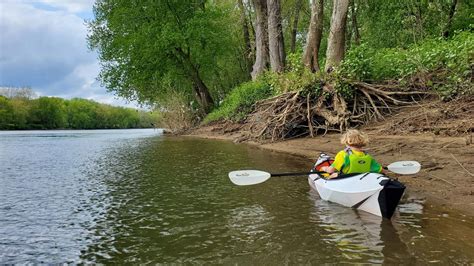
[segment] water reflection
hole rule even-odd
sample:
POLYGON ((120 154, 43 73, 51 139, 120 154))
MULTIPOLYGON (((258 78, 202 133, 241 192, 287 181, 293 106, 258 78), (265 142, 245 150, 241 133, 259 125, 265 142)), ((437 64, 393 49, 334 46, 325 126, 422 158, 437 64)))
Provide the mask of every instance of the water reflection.
POLYGON ((270 237, 271 233, 265 230, 272 221, 275 218, 260 205, 252 205, 250 206, 240 207, 231 210, 229 215, 228 222, 229 234, 235 236, 235 239, 240 242, 244 245, 250 245, 257 241, 264 241, 270 237))
POLYGON ((340 252, 343 258, 340 262, 366 262, 380 264, 382 263, 395 262, 399 263, 404 262, 408 263, 413 262, 413 258, 408 251, 407 246, 401 239, 391 220, 385 219, 365 212, 352 209, 320 199, 316 191, 311 190, 309 194, 310 198, 314 201, 314 210, 311 214, 311 219, 317 222, 324 231, 322 240, 331 245, 340 252))

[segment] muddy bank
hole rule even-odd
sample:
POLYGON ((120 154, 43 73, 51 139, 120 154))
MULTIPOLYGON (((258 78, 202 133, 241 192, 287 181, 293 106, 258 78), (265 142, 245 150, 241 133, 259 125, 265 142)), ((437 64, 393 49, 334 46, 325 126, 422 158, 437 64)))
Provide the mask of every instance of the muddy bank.
MULTIPOLYGON (((416 160, 422 164, 422 171, 415 175, 406 176, 390 175, 396 177, 407 185, 408 190, 415 192, 424 196, 432 202, 438 203, 447 209, 456 209, 470 216, 474 216, 474 146, 471 142, 472 136, 468 135, 461 137, 441 137, 430 134, 406 135, 395 135, 381 136, 375 131, 367 131, 370 137, 371 144, 367 150, 382 164, 387 165, 394 161, 407 160, 416 160)), ((339 134, 330 134, 313 138, 303 138, 263 144, 247 141, 246 143, 265 149, 283 152, 304 157, 308 160, 308 169, 320 153, 324 152, 333 156, 343 147, 339 142, 339 134)), ((194 131, 190 136, 233 141, 238 140, 240 135, 236 133, 224 134, 211 125, 194 131)))

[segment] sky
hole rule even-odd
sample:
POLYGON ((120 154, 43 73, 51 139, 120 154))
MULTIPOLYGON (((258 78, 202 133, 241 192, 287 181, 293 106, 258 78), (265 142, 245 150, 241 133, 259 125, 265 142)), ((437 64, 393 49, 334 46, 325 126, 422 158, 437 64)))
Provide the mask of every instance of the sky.
POLYGON ((85 21, 93 18, 92 7, 95 0, 0 0, 0 87, 31 87, 39 96, 54 96, 68 99, 76 97, 89 99, 108 104, 132 107, 137 107, 136 103, 131 103, 123 99, 118 98, 101 86, 96 79, 100 71, 100 66, 96 52, 88 49, 86 40, 87 32, 85 21))

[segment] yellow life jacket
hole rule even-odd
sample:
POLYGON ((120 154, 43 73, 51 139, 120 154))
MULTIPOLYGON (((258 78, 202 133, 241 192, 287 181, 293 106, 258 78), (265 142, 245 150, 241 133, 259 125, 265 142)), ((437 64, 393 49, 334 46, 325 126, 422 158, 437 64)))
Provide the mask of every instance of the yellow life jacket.
POLYGON ((344 159, 344 163, 342 167, 342 171, 344 174, 361 173, 366 173, 371 172, 371 167, 373 159, 369 154, 363 153, 363 155, 357 155, 350 149, 345 149, 346 155, 344 159))

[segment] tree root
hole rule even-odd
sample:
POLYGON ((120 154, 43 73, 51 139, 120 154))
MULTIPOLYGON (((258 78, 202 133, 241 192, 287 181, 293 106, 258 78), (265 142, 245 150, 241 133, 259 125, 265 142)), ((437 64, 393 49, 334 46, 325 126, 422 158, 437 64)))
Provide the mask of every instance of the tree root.
POLYGON ((314 96, 314 93, 301 91, 289 92, 256 103, 254 111, 246 119, 246 129, 254 139, 274 141, 308 135, 312 137, 319 134, 325 134, 330 131, 341 132, 350 127, 358 126, 376 120, 383 120, 388 115, 401 106, 416 104, 419 100, 433 94, 426 91, 409 91, 399 86, 391 84, 373 84, 361 82, 346 81, 353 89, 353 95, 350 99, 346 99, 329 84, 325 84, 322 88, 322 93, 314 96))

